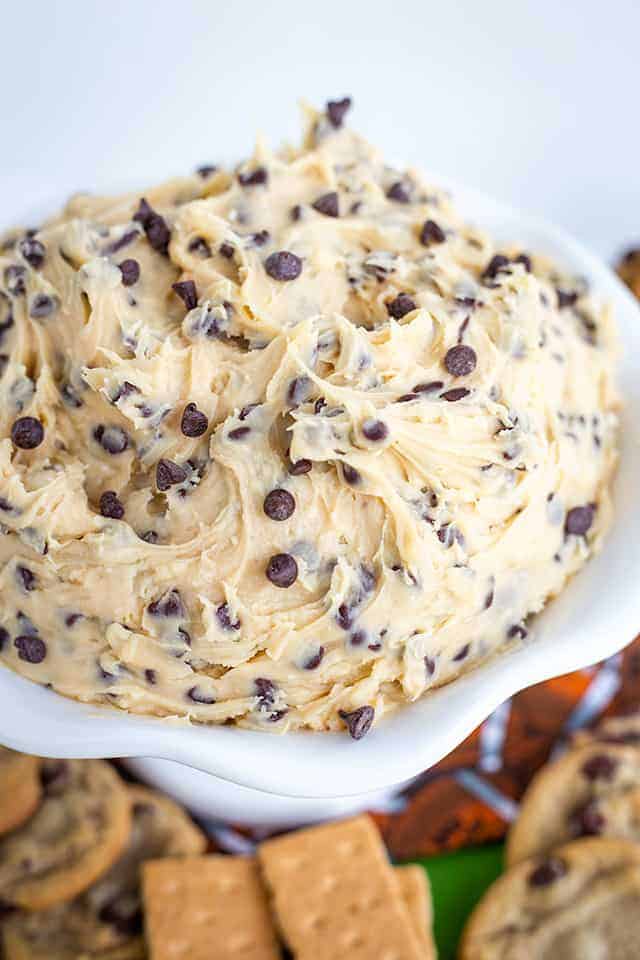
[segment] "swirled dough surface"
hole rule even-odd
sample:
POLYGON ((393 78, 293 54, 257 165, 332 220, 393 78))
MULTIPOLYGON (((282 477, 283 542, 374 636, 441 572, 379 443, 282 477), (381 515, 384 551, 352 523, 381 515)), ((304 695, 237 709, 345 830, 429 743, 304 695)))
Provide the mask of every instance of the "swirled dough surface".
POLYGON ((21 674, 84 701, 106 701, 128 710, 284 731, 291 728, 344 729, 359 737, 381 715, 449 680, 528 632, 526 620, 559 591, 599 545, 610 519, 609 488, 617 454, 612 323, 607 309, 593 303, 585 286, 527 250, 499 248, 460 218, 446 194, 425 184, 418 173, 393 171, 367 143, 342 124, 343 104, 311 113, 303 147, 271 153, 263 146, 236 171, 208 170, 141 193, 113 198, 76 197, 36 234, 7 234, 0 253, 0 625, 0 660, 21 674))

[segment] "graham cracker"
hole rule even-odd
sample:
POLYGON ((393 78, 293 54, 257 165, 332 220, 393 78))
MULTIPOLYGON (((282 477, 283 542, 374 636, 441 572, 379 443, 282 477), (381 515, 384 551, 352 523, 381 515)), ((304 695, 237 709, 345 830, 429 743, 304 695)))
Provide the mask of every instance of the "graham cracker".
POLYGON ((390 865, 379 833, 371 820, 364 816, 353 819, 311 828, 268 841, 261 845, 258 855, 265 879, 272 895, 272 903, 281 932, 296 960, 346 960, 423 960, 423 954, 407 908, 401 896, 399 884, 390 865))
POLYGON ((216 960, 280 960, 281 954, 256 860, 252 858, 210 855, 148 861, 142 866, 143 892, 149 960, 210 960, 215 956, 216 960))
POLYGON ((418 865, 395 866, 394 872, 398 882, 401 895, 408 909, 425 960, 436 960, 437 954, 432 932, 433 912, 430 885, 426 871, 418 865))

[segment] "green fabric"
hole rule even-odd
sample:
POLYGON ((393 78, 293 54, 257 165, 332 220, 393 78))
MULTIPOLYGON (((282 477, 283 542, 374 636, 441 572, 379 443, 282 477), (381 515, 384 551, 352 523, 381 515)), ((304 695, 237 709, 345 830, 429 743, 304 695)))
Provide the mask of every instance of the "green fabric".
POLYGON ((426 868, 431 883, 434 905, 435 937, 437 942, 439 960, 455 960, 457 944, 467 917, 483 893, 502 871, 503 844, 493 844, 415 861, 426 868))

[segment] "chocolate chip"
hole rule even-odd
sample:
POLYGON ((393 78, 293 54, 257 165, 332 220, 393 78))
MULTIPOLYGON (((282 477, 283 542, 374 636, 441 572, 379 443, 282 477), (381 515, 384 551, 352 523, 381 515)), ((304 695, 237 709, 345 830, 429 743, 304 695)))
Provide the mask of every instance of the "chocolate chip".
POLYGON ((579 297, 578 291, 572 290, 570 291, 556 288, 557 303, 558 309, 563 309, 574 306, 579 297))
POLYGON ((187 695, 194 702, 205 705, 210 705, 215 703, 215 698, 210 694, 205 693, 196 685, 189 689, 187 695))
POLYGON ((429 246, 433 244, 440 244, 446 242, 446 236, 443 230, 435 221, 428 219, 423 225, 420 235, 420 242, 425 246, 429 246))
POLYGON ((106 246, 103 250, 103 256, 110 256, 121 250, 139 237, 140 233, 137 228, 125 232, 121 237, 106 246))
POLYGON ((441 381, 431 381, 429 382, 420 383, 413 387, 413 393, 432 393, 441 389, 445 384, 441 381))
POLYGON ((156 485, 159 491, 163 492, 167 490, 172 486, 183 482, 187 477, 187 472, 184 468, 172 461, 163 458, 158 461, 156 469, 156 485))
POLYGON ((205 238, 201 236, 197 236, 189 242, 188 251, 204 259, 211 257, 212 254, 211 249, 205 238))
POLYGON ((598 780, 611 781, 618 767, 618 760, 610 755, 604 754, 596 754, 588 759, 582 766, 582 772, 585 777, 592 781, 598 780))
POLYGON ((351 97, 345 97, 340 100, 334 101, 328 101, 326 105, 327 116, 331 125, 336 129, 341 127, 345 116, 352 104, 351 97))
POLYGON ((83 615, 79 613, 71 613, 66 616, 64 621, 66 626, 71 629, 78 622, 83 619, 83 615))
POLYGON ((33 417, 28 416, 17 419, 13 424, 11 431, 11 437, 15 446, 21 449, 29 450, 37 448, 43 441, 44 437, 44 429, 41 422, 37 419, 33 417))
POLYGON ((470 643, 466 643, 452 658, 454 662, 459 662, 463 660, 468 656, 470 649, 470 643))
POLYGON ((268 179, 268 172, 266 168, 261 165, 251 172, 247 173, 242 172, 238 174, 238 180, 241 185, 246 187, 251 186, 266 184, 268 179))
POLYGON ((496 254, 491 259, 481 275, 481 279, 484 281, 497 279, 496 278, 500 272, 504 272, 509 266, 509 259, 505 256, 501 254, 496 254))
POLYGON ((238 416, 241 421, 245 421, 252 411, 257 408, 262 404, 258 403, 251 403, 244 406, 241 410, 238 416))
POLYGON ((216 165, 210 164, 206 164, 200 166, 196 168, 196 172, 201 178, 205 179, 212 175, 218 169, 216 165))
POLYGON ((141 223, 147 237, 149 243, 153 249, 162 254, 167 255, 171 234, 164 218, 151 208, 146 199, 142 198, 133 219, 141 223))
POLYGON ((585 535, 590 528, 594 518, 594 507, 590 504, 575 507, 568 511, 565 521, 565 531, 567 535, 585 535))
POLYGON ((140 269, 138 261, 131 258, 129 258, 124 260, 118 265, 121 273, 121 281, 124 286, 127 287, 134 285, 138 280, 140 275, 140 269))
POLYGON ((425 656, 424 661, 426 674, 429 677, 433 676, 436 667, 435 660, 429 656, 425 656))
POLYGON ((230 609, 227 602, 223 602, 216 610, 216 616, 220 625, 224 630, 235 631, 239 630, 241 626, 240 618, 232 619, 230 609))
POLYGON ((528 876, 528 882, 531 887, 544 887, 548 886, 566 874, 568 869, 565 861, 558 857, 551 857, 538 865, 528 876))
POLYGON ((152 545, 157 543, 159 538, 157 533, 153 530, 149 530, 139 535, 142 540, 147 543, 152 545))
POLYGON ((183 302, 188 310, 192 310, 197 306, 198 298, 195 284, 193 280, 178 281, 172 285, 172 289, 183 302))
POLYGON ((357 470, 348 463, 342 463, 342 474, 345 481, 347 484, 354 486, 358 485, 361 481, 361 475, 358 470, 357 470))
POLYGON ((311 387, 311 380, 306 376, 301 376, 293 379, 290 383, 287 390, 287 400, 290 406, 294 407, 299 405, 307 400, 311 387))
POLYGON ((351 645, 356 647, 361 646, 367 641, 368 635, 366 631, 362 629, 354 631, 350 634, 349 641, 351 645))
POLYGON ((272 556, 269 560, 266 569, 266 575, 270 582, 274 585, 281 588, 288 588, 295 582, 298 576, 298 567, 295 558, 289 554, 283 553, 272 556))
POLYGON ((179 593, 176 589, 172 589, 169 593, 148 605, 148 610, 149 614, 155 617, 170 618, 184 618, 185 612, 181 597, 179 593))
POLYGON ((525 628, 523 624, 518 623, 510 626, 507 631, 507 636, 509 639, 513 639, 517 637, 521 639, 525 639, 527 637, 528 633, 527 629, 525 628))
POLYGON ((345 602, 338 607, 336 615, 336 621, 341 628, 346 631, 352 627, 354 620, 354 612, 345 602))
POLYGON ((36 589, 37 583, 37 579, 34 573, 29 569, 19 564, 16 568, 16 576, 21 586, 26 592, 30 592, 36 589))
POLYGON ((46 253, 45 246, 38 240, 32 237, 27 237, 20 241, 18 247, 19 251, 32 268, 38 270, 44 262, 46 253))
POLYGON ((270 680, 266 678, 256 678, 254 683, 259 701, 260 709, 266 709, 274 704, 277 689, 275 684, 270 680))
POLYGON ((235 441, 240 440, 247 436, 250 432, 251 428, 247 426, 235 428, 228 433, 228 439, 235 441))
POLYGON ((143 918, 139 896, 135 892, 120 894, 101 908, 98 914, 101 923, 114 927, 123 936, 132 937, 142 932, 143 918))
POLYGON ((123 504, 119 499, 115 491, 109 490, 101 494, 99 502, 99 507, 101 515, 107 518, 120 520, 124 517, 125 511, 123 504))
POLYGON ((575 836, 597 836, 603 833, 606 826, 606 819, 598 808, 598 804, 596 800, 591 800, 583 806, 576 809, 573 813, 570 819, 570 824, 575 836))
POLYGON ((306 659, 303 665, 303 669, 308 670, 314 670, 321 664, 326 649, 320 645, 316 652, 306 659))
POLYGON ((9 293, 15 296, 25 295, 26 290, 25 280, 26 272, 26 268, 20 265, 12 264, 5 268, 3 276, 5 285, 9 293))
POLYGON ((181 431, 186 437, 194 438, 202 436, 208 430, 208 419, 206 415, 198 410, 195 403, 189 403, 185 408, 181 420, 181 431))
POLYGON ((365 705, 351 712, 340 710, 339 715, 346 725, 350 736, 355 740, 360 740, 368 733, 374 720, 375 712, 371 706, 365 705))
POLYGON ((380 442, 385 440, 389 434, 388 426, 382 421, 374 418, 367 418, 362 424, 362 433, 367 439, 373 442, 380 442))
POLYGON ((155 685, 157 682, 157 675, 155 670, 151 668, 147 668, 144 672, 145 680, 151 685, 155 685))
POLYGON ((286 490, 277 488, 269 492, 265 498, 263 505, 264 513, 271 519, 275 521, 283 521, 289 519, 295 511, 296 504, 294 498, 291 493, 286 490))
POLYGON ((417 308, 413 299, 407 293, 399 293, 395 298, 386 304, 387 311, 390 316, 396 319, 400 319, 417 308))
POLYGON ((443 399, 449 402, 456 402, 464 398, 470 394, 470 390, 466 388, 461 387, 459 388, 454 388, 444 392, 439 396, 443 399))
POLYGON ((118 426, 110 425, 111 426, 98 425, 93 432, 94 438, 106 452, 112 455, 118 455, 125 451, 129 445, 129 440, 128 436, 124 430, 118 426))
POLYGON ((312 468, 312 461, 305 458, 299 460, 288 464, 288 471, 291 476, 300 476, 309 473, 312 468))
POLYGON ((397 181, 391 185, 386 194, 387 198, 400 203, 410 203, 410 196, 408 191, 402 181, 397 181))
POLYGON ((33 298, 30 304, 29 311, 30 318, 38 319, 42 319, 56 312, 58 304, 55 298, 43 293, 38 293, 33 298))
POLYGON ((270 237, 269 231, 263 229, 255 233, 250 236, 250 240, 253 245, 258 247, 263 246, 269 241, 270 237))
POLYGON ((20 635, 14 641, 14 645, 17 649, 19 658, 29 663, 36 664, 41 662, 45 659, 47 650, 44 642, 39 636, 25 635, 20 635))
POLYGON ((333 191, 320 196, 317 200, 312 203, 312 207, 318 212, 326 216, 336 218, 339 216, 339 198, 337 192, 333 191))
POLYGON ((532 263, 530 256, 524 253, 521 253, 515 258, 514 263, 518 263, 524 266, 526 272, 531 273, 533 268, 532 263))
POLYGON ((65 790, 69 783, 71 778, 71 770, 67 761, 63 760, 46 759, 41 763, 40 776, 41 782, 44 790, 47 795, 59 795, 65 790))
POLYGON ((476 366, 477 361, 477 357, 474 349, 466 345, 459 344, 450 348, 445 355, 444 362, 445 367, 450 374, 455 377, 467 376, 472 373, 476 366))
POLYGON ((234 256, 235 250, 233 245, 225 241, 220 245, 219 249, 219 253, 226 259, 230 259, 234 256))
POLYGON ((295 280, 300 274, 302 270, 302 260, 294 254, 288 251, 278 251, 271 254, 265 261, 265 269, 269 276, 278 281, 285 282, 295 280))

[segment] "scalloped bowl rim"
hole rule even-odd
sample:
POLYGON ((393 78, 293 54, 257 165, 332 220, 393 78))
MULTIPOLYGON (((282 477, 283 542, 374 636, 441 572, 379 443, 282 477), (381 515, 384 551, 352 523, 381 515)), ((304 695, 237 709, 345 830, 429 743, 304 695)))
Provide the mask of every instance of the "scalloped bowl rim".
POLYGON ((536 619, 532 640, 500 654, 383 720, 358 744, 342 733, 292 732, 281 736, 227 726, 208 726, 126 713, 117 709, 74 701, 19 676, 4 666, 0 667, 0 742, 12 748, 45 756, 68 757, 150 757, 172 760, 212 774, 231 783, 280 796, 303 798, 337 798, 369 793, 408 780, 449 753, 504 700, 530 685, 585 667, 614 654, 633 639, 640 625, 640 497, 636 497, 634 478, 640 475, 640 312, 637 303, 613 272, 574 239, 553 225, 510 208, 477 191, 455 184, 447 178, 433 176, 431 180, 452 191, 464 218, 477 223, 501 242, 519 242, 526 248, 550 255, 566 268, 588 277, 597 298, 613 303, 620 333, 619 381, 624 400, 621 429, 621 461, 614 492, 616 519, 603 548, 536 619))

